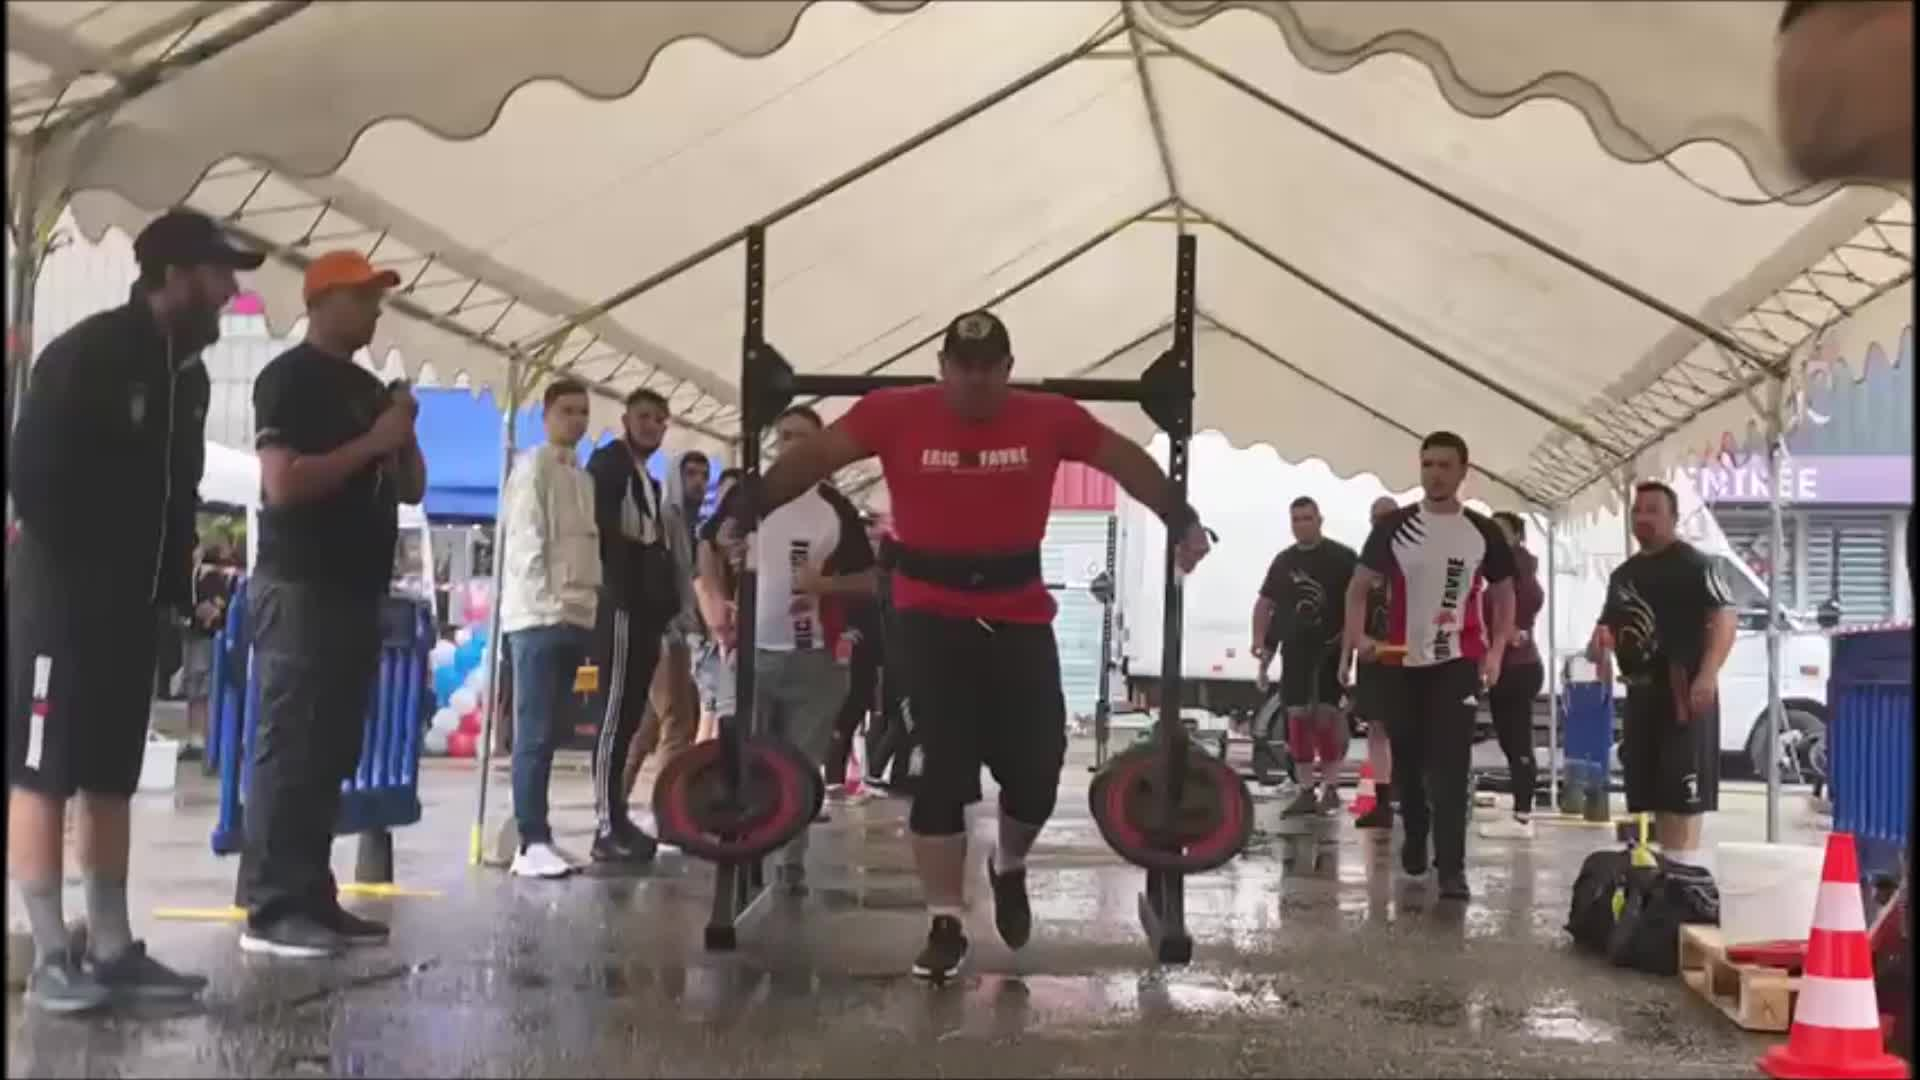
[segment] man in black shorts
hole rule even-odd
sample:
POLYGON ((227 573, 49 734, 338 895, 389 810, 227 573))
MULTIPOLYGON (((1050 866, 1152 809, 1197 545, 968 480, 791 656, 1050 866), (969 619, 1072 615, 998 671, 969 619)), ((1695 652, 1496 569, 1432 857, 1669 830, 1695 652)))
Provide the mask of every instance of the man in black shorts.
POLYGON ((785 452, 764 478, 763 490, 739 501, 740 517, 751 523, 859 459, 879 456, 888 485, 898 542, 892 584, 917 741, 925 756, 909 816, 916 864, 932 918, 927 944, 912 966, 916 977, 943 981, 961 968, 969 949, 963 925, 967 836, 964 808, 981 797, 980 770, 984 764, 1000 785, 997 846, 987 864, 997 929, 1009 948, 1023 947, 1032 931, 1025 861, 1055 806, 1066 745, 1064 700, 1052 620, 1056 609, 1041 576, 1040 552, 1057 464, 1068 459, 1092 463, 1167 523, 1180 570, 1191 570, 1209 549, 1205 530, 1150 455, 1067 397, 1009 386, 1013 357, 1007 328, 990 312, 969 312, 953 320, 940 350, 938 383, 871 392, 819 435, 785 452))
POLYGON ((1491 520, 1461 505, 1459 493, 1469 465, 1468 447, 1458 435, 1445 431, 1429 434, 1420 447, 1423 499, 1382 519, 1372 528, 1346 596, 1346 640, 1359 661, 1375 658, 1383 643, 1366 632, 1368 593, 1384 580, 1390 587, 1388 642, 1404 646, 1397 706, 1394 764, 1405 833, 1401 867, 1409 876, 1419 878, 1427 871, 1429 837, 1442 900, 1466 900, 1470 894, 1464 866, 1473 726, 1481 694, 1497 683, 1514 616, 1513 557, 1503 535, 1491 520))
POLYGON ((131 935, 127 893, 131 798, 142 769, 153 687, 156 609, 185 612, 191 604, 191 567, 210 382, 199 352, 219 339, 221 310, 237 291, 235 271, 257 269, 263 257, 234 249, 203 214, 175 210, 152 221, 134 241, 140 274, 127 305, 89 317, 49 343, 35 365, 10 448, 9 479, 20 526, 9 560, 7 709, 10 873, 20 890, 35 939, 35 962, 25 999, 40 1010, 69 1013, 97 1008, 115 997, 188 999, 205 987, 204 978, 175 973, 152 959, 131 935), (65 807, 79 794, 78 848, 86 881, 89 956, 74 956, 62 909, 65 807))
POLYGON ((1630 811, 1654 813, 1655 838, 1670 859, 1705 866, 1700 848, 1702 816, 1717 809, 1719 743, 1718 676, 1735 640, 1736 617, 1729 592, 1708 558, 1676 536, 1678 513, 1676 493, 1664 483, 1646 482, 1636 486, 1631 527, 1641 549, 1612 573, 1603 610, 1588 650, 1594 659, 1611 650, 1628 689, 1621 752, 1630 811))
POLYGON ((1280 698, 1287 717, 1289 744, 1300 772, 1301 790, 1283 814, 1333 813, 1339 809, 1338 770, 1345 758, 1348 742, 1347 722, 1339 707, 1342 694, 1341 643, 1343 600, 1357 560, 1351 548, 1323 537, 1322 514, 1313 498, 1302 496, 1290 504, 1291 527, 1296 543, 1279 553, 1271 563, 1252 614, 1253 648, 1262 684, 1277 642, 1281 656, 1280 698))

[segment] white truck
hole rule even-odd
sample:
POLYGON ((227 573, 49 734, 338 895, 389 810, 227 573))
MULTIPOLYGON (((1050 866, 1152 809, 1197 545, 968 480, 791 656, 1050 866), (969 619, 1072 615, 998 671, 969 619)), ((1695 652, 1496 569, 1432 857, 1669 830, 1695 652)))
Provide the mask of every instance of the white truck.
MULTIPOLYGON (((1251 607, 1273 555, 1292 542, 1287 505, 1301 494, 1314 498, 1322 510, 1327 535, 1358 550, 1367 535, 1369 506, 1383 494, 1407 504, 1418 491, 1392 492, 1370 473, 1342 480, 1319 461, 1289 464, 1266 446, 1236 450, 1223 437, 1206 432, 1192 443, 1190 500, 1220 539, 1210 557, 1187 579, 1184 596, 1183 656, 1184 703, 1222 715, 1248 719, 1262 702, 1254 683, 1255 663, 1248 651, 1251 607)), ((1737 771, 1762 771, 1767 705, 1766 586, 1728 545, 1711 513, 1683 479, 1676 479, 1685 539, 1716 559, 1740 607, 1740 633, 1721 677, 1722 754, 1737 771)), ((1161 661, 1164 529, 1150 512, 1122 495, 1118 511, 1116 652, 1133 702, 1156 703, 1161 661)), ((1629 542, 1619 513, 1602 513, 1556 531, 1548 603, 1534 629, 1544 653, 1551 617, 1557 662, 1549 665, 1549 678, 1558 678, 1565 659, 1583 650, 1603 601, 1609 573, 1625 558, 1629 542)), ((1788 612, 1782 646, 1782 695, 1786 711, 1782 748, 1783 778, 1813 777, 1824 772, 1825 701, 1830 648, 1826 637, 1802 614, 1788 612)), ((1545 518, 1530 518, 1528 545, 1540 559, 1540 575, 1548 575, 1545 518)), ((1548 715, 1544 692, 1536 718, 1542 744, 1548 715)), ((1153 450, 1164 461, 1165 441, 1157 438, 1153 450)))

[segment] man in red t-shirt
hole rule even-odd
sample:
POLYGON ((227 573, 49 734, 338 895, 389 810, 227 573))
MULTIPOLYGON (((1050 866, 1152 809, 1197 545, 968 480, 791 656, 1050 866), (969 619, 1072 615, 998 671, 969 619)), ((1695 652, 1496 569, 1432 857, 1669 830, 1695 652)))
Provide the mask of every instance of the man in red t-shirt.
POLYGON ((1065 749, 1065 709, 1052 622, 1056 607, 1042 580, 1039 553, 1059 462, 1084 461, 1110 474, 1125 491, 1161 516, 1179 542, 1178 565, 1189 571, 1209 549, 1204 528, 1150 456, 1067 397, 1011 387, 1012 352, 1006 327, 987 311, 958 316, 945 333, 936 384, 875 391, 814 439, 785 453, 764 477, 758 507, 743 499, 744 521, 781 505, 848 465, 868 457, 880 458, 891 495, 896 544, 893 589, 906 687, 924 760, 909 819, 917 866, 932 917, 928 943, 913 967, 916 976, 940 981, 959 970, 969 948, 961 924, 965 847, 964 807, 981 798, 979 768, 989 768, 1001 789, 997 848, 988 864, 998 932, 1016 950, 1029 939, 1031 916, 1025 884, 1025 858, 1053 810, 1065 749))

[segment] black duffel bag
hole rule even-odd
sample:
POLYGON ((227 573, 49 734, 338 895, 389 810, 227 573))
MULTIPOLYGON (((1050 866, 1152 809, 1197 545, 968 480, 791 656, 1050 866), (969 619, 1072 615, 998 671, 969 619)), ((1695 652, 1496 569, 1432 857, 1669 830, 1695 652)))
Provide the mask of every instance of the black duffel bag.
POLYGON ((1678 943, 1680 927, 1686 924, 1719 924, 1719 892, 1708 870, 1653 854, 1654 866, 1633 866, 1631 851, 1597 851, 1586 859, 1575 881, 1567 929, 1578 947, 1606 956, 1616 965, 1658 975, 1672 975, 1678 972, 1678 943))

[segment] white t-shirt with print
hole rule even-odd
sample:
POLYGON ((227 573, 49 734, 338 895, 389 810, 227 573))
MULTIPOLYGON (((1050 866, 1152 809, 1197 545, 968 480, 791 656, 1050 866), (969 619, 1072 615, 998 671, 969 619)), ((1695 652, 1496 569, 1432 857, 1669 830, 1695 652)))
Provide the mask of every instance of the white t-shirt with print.
POLYGON ((777 651, 826 648, 827 641, 820 610, 820 596, 797 593, 793 587, 795 567, 804 565, 818 573, 842 541, 842 517, 815 488, 777 509, 760 524, 755 542, 757 567, 755 646, 759 649, 777 651))

